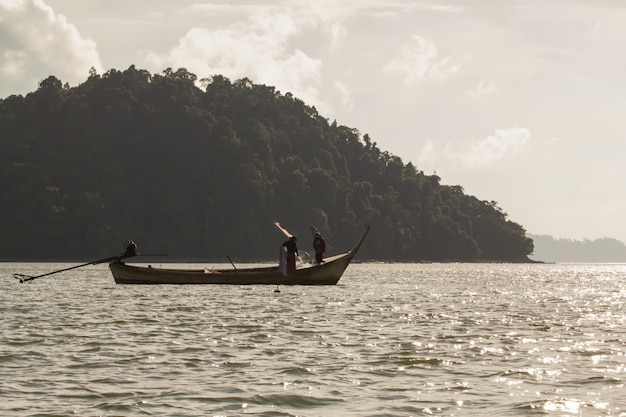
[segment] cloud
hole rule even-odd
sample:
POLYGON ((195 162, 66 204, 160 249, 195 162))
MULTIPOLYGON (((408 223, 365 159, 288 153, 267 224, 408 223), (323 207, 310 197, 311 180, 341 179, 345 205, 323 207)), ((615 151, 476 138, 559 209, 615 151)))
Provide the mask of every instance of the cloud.
POLYGON ((412 86, 424 83, 436 83, 443 82, 451 76, 459 71, 468 58, 464 57, 447 56, 443 58, 439 59, 439 51, 433 42, 425 38, 413 34, 410 42, 402 46, 400 51, 384 68, 385 72, 401 74, 404 78, 405 85, 412 86))
POLYGON ((457 155, 457 156, 468 168, 481 167, 489 167, 494 163, 503 159, 519 153, 526 145, 530 141, 531 135, 529 130, 524 128, 497 129, 494 134, 485 138, 476 141, 471 144, 468 151, 457 155))
POLYGON ((441 152, 437 152, 435 145, 431 142, 426 143, 418 158, 421 164, 428 166, 448 166, 464 170, 489 168, 500 162, 511 158, 523 151, 531 139, 531 133, 527 128, 516 128, 500 129, 496 130, 494 134, 471 142, 465 149, 460 149, 456 144, 447 143, 441 152))
MULTIPOLYGON (((339 2, 323 0, 313 2, 301 0, 292 0, 267 3, 248 2, 244 5, 218 4, 194 4, 183 11, 185 18, 197 22, 179 40, 178 44, 168 51, 144 51, 143 55, 147 61, 147 66, 157 71, 167 67, 184 67, 201 77, 219 74, 235 79, 247 77, 258 83, 274 85, 281 92, 290 92, 308 103, 327 110, 331 105, 322 102, 322 90, 328 95, 330 86, 341 102, 348 110, 355 104, 346 94, 348 90, 344 84, 331 80, 322 86, 324 59, 337 58, 332 55, 342 50, 343 43, 355 41, 348 29, 351 23, 363 16, 378 18, 384 11, 393 12, 396 17, 405 15, 411 11, 433 11, 432 7, 426 4, 401 1, 381 2, 366 0, 339 2)), ((417 45, 417 53, 426 53, 422 77, 430 81, 441 81, 457 70, 462 60, 452 57, 445 57, 436 61, 437 50, 432 57, 429 42, 417 36, 412 42, 417 45)), ((434 7, 435 12, 459 11, 454 7, 434 7)), ((327 95, 327 101, 332 99, 327 95)))
POLYGON ((476 87, 468 92, 470 96, 479 98, 496 92, 497 88, 494 82, 486 82, 483 80, 481 80, 476 87))
POLYGON ((336 81, 334 84, 335 91, 339 94, 341 104, 345 109, 349 110, 353 110, 355 106, 355 102, 349 89, 344 83, 340 81, 336 81))
POLYGON ((10 50, 6 50, 2 53, 2 57, 0 59, 0 74, 5 78, 14 78, 18 77, 23 73, 28 59, 28 54, 24 51, 10 50))
POLYGON ((2 92, 10 88, 14 90, 6 93, 23 93, 33 90, 36 86, 37 81, 53 75, 66 82, 75 83, 85 79, 92 66, 101 72, 102 66, 96 45, 92 40, 83 38, 75 27, 67 22, 64 16, 57 14, 41 0, 0 0, 0 76, 4 80, 2 92), (6 81, 10 81, 11 85, 7 86, 6 81))
POLYGON ((419 155, 417 159, 422 166, 429 167, 436 167, 440 158, 435 149, 434 143, 431 141, 427 141, 423 148, 421 150, 419 155))
MULTIPOLYGON (((336 104, 350 111, 355 103, 347 94, 349 82, 343 83, 333 79, 351 64, 346 58, 346 44, 362 42, 360 36, 350 34, 349 28, 360 30, 359 20, 363 17, 388 23, 390 19, 401 19, 408 13, 458 12, 458 7, 435 7, 427 4, 402 1, 351 0, 341 1, 321 0, 313 2, 302 0, 280 0, 275 2, 260 2, 205 4, 196 3, 179 11, 180 20, 191 23, 188 30, 179 39, 177 45, 167 50, 152 49, 142 52, 147 67, 156 72, 168 67, 184 67, 202 78, 217 74, 233 79, 247 77, 256 83, 273 85, 283 93, 290 92, 323 112, 330 111, 336 104), (344 59, 343 68, 336 68, 337 58, 344 59)), ((427 53, 423 66, 427 66, 422 77, 430 82, 443 80, 458 69, 463 61, 454 57, 437 58, 437 50, 432 57, 428 41, 416 37, 413 41, 413 53, 417 44, 418 52, 427 53)), ((362 46, 351 46, 350 51, 357 51, 362 46)))
POLYGON ((246 20, 232 24, 226 28, 211 30, 204 28, 192 28, 180 39, 178 45, 162 57, 150 51, 144 54, 153 67, 161 68, 170 67, 185 67, 201 77, 219 74, 235 79, 246 77, 250 78, 256 83, 272 85, 285 93, 290 92, 306 102, 316 102, 318 98, 318 87, 321 81, 321 60, 310 57, 302 49, 289 49, 289 40, 300 32, 294 19, 288 14, 266 10, 250 16, 246 20))

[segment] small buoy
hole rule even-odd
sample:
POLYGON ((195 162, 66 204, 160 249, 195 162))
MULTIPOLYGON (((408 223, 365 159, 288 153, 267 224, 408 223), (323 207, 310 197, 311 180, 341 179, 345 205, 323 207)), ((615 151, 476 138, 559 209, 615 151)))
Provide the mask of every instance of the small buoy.
POLYGON ((280 290, 278 288, 278 284, 276 288, 274 291, 274 293, 280 293, 280 290))

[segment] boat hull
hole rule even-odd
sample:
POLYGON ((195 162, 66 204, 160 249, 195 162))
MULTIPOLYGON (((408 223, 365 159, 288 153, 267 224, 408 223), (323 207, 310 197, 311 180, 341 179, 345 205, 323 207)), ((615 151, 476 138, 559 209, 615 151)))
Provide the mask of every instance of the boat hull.
POLYGON ((109 263, 109 267, 115 280, 116 284, 210 284, 233 285, 336 285, 357 252, 369 230, 369 225, 356 246, 348 252, 328 258, 322 264, 298 269, 286 275, 279 272, 278 266, 255 268, 210 270, 206 269, 191 270, 187 269, 173 269, 128 265, 120 260, 109 263))
POLYGON ((284 276, 277 267, 222 270, 192 270, 157 268, 128 265, 120 261, 110 263, 109 267, 117 284, 207 284, 242 285, 334 285, 338 282, 354 255, 349 252, 333 260, 329 260, 322 265, 299 269, 284 276))

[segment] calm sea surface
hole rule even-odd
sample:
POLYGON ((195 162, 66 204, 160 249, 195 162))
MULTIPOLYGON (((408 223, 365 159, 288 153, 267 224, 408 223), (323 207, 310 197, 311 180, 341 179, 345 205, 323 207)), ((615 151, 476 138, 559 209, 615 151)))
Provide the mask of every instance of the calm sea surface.
POLYGON ((281 287, 278 293, 273 286, 116 286, 106 265, 89 266, 21 284, 11 276, 15 272, 37 275, 73 265, 0 263, 0 416, 437 416, 626 416, 626 264, 509 265, 505 264, 352 264, 336 287, 281 287))

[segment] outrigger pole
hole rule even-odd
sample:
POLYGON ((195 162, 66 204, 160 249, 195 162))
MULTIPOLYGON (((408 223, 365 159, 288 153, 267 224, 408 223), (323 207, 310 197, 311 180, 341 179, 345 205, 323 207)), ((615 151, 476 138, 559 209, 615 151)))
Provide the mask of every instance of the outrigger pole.
POLYGON ((115 256, 102 259, 70 267, 35 276, 25 275, 27 274, 14 273, 13 277, 19 280, 20 283, 29 282, 35 279, 51 275, 58 273, 80 268, 85 266, 94 265, 106 262, 114 261, 123 259, 136 255, 125 254, 115 256))
POLYGON ((117 261, 136 256, 168 256, 163 254, 143 255, 136 251, 137 246, 131 239, 125 243, 125 251, 119 255, 105 258, 58 270, 43 274, 34 276, 26 275, 27 274, 14 273, 13 277, 17 279, 22 283, 26 282, 30 282, 35 279, 71 270, 91 265, 94 265, 107 262, 117 261))

